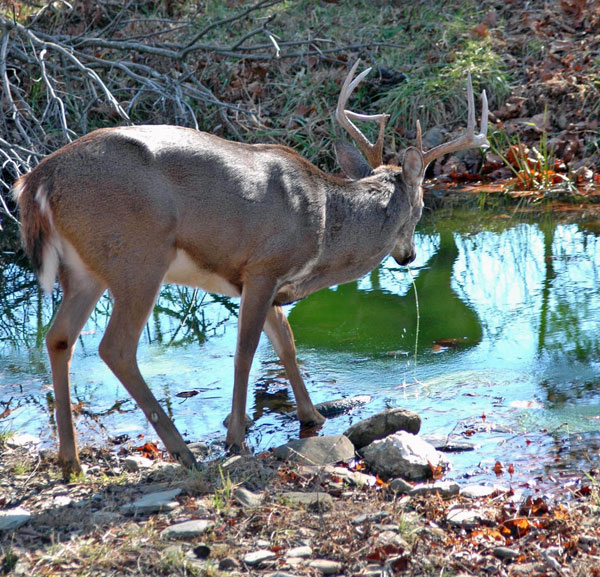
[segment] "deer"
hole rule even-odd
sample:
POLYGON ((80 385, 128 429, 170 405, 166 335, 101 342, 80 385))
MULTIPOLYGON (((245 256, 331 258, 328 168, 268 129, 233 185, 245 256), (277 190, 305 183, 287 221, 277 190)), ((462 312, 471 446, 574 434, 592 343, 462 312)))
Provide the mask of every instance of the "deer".
POLYGON ((177 283, 201 288, 208 292, 240 298, 234 366, 234 386, 225 447, 234 452, 247 451, 245 414, 249 372, 263 329, 284 367, 295 398, 297 416, 302 426, 321 426, 325 420, 312 403, 298 365, 293 333, 282 307, 324 288, 355 280, 374 269, 389 254, 402 266, 415 259, 414 231, 423 211, 422 183, 427 165, 444 154, 475 147, 487 147, 487 98, 482 92, 481 131, 475 133, 475 107, 470 75, 467 88, 468 118, 466 131, 453 140, 423 151, 420 125, 417 121, 416 147, 406 147, 400 165, 382 164, 383 144, 388 114, 363 115, 345 109, 352 92, 372 69, 368 68, 355 77, 359 61, 353 65, 341 87, 335 118, 357 144, 337 143, 337 161, 348 178, 325 173, 292 149, 283 145, 239 143, 190 128, 165 125, 141 125, 101 128, 76 139, 43 159, 34 169, 16 180, 12 193, 20 211, 22 243, 44 291, 51 292, 58 277, 63 297, 45 339, 51 368, 59 445, 58 462, 66 479, 81 470, 70 399, 70 367, 77 338, 102 294, 108 289, 113 299, 112 312, 97 352, 139 406, 172 457, 186 467, 198 466, 194 455, 149 388, 140 371, 136 359, 139 338, 163 283, 177 283), (355 121, 373 121, 379 123, 379 136, 374 144, 357 128, 355 121))

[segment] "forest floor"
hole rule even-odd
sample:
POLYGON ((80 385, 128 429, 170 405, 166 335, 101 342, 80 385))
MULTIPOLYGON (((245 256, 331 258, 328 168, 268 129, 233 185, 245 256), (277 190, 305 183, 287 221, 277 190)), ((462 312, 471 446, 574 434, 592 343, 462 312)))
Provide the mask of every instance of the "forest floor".
MULTIPOLYGON (((41 576, 202 575, 318 575, 326 573, 349 575, 465 576, 470 575, 600 577, 600 495, 598 470, 583 471, 570 488, 547 497, 501 487, 482 497, 436 491, 411 496, 395 491, 377 477, 356 486, 340 470, 299 468, 263 455, 231 461, 209 461, 200 473, 188 473, 156 453, 151 467, 131 472, 124 464, 125 457, 103 448, 82 451, 87 473, 67 484, 61 480, 53 455, 9 444, 4 437, 0 443, 0 510, 24 508, 31 517, 17 529, 0 531, 0 574, 41 576), (121 508, 143 494, 178 489, 165 511, 133 514, 121 508), (165 537, 164 529, 188 519, 206 521, 190 538, 165 537), (291 491, 331 496, 308 505, 295 503, 291 491), (258 499, 248 506, 234 495, 243 485, 258 499)), ((600 182, 600 57, 600 5, 590 0, 531 1, 479 2, 476 17, 460 30, 461 44, 479 55, 485 48, 505 87, 502 99, 491 103, 492 149, 483 160, 479 153, 443 159, 431 167, 427 187, 430 203, 449 201, 459 186, 465 194, 482 198, 501 196, 532 202, 550 198, 559 209, 565 197, 584 208, 597 201, 600 182)), ((194 65, 218 100, 240 107, 249 103, 259 112, 253 122, 242 120, 237 130, 248 140, 274 140, 292 145, 312 160, 322 157, 330 136, 328 112, 319 95, 311 101, 312 94, 281 99, 277 88, 293 86, 299 67, 289 59, 275 64, 250 59, 228 67, 228 83, 215 72, 226 56, 200 57, 194 65)), ((336 90, 350 61, 359 55, 376 61, 383 49, 353 49, 334 61, 313 54, 303 60, 310 85, 327 86, 324 74, 333 75, 336 90)), ((460 60, 466 52, 444 44, 440 35, 422 55, 422 65, 460 60)), ((81 34, 90 30, 83 18, 69 25, 55 16, 45 23, 45 32, 81 34)), ((416 16, 416 7, 409 22, 400 21, 397 26, 417 35, 432 32, 416 16)), ((153 37, 140 19, 132 18, 127 33, 153 37)), ((399 122, 394 130, 401 142, 415 137, 407 123, 399 122)), ((444 119, 442 138, 459 131, 461 122, 444 119)), ((319 3, 319 10, 339 11, 343 2, 319 3)), ((279 37, 299 23, 291 18, 278 31, 279 37)), ((362 100, 376 107, 386 99, 366 96, 362 100)), ((392 160, 397 150, 388 144, 386 159, 392 160)), ((94 48, 97 59, 112 48, 94 48)), ((433 144, 440 135, 430 128, 429 139, 433 144)), ((249 30, 239 25, 236 33, 241 37, 249 30)), ((92 16, 91 3, 83 2, 87 11, 92 16)), ((177 2, 163 4, 177 11, 177 2)), ((428 99, 425 82, 419 87, 428 99)), ((424 109, 424 100, 411 110, 424 109)))

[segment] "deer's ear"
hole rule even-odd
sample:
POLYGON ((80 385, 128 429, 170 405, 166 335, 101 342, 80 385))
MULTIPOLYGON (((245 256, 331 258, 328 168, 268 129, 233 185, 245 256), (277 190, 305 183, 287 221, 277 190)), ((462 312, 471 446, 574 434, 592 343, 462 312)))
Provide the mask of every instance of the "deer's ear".
POLYGON ((344 141, 336 141, 335 146, 336 156, 338 163, 346 175, 352 179, 357 180, 373 174, 373 170, 359 151, 351 144, 344 141))
POLYGON ((424 162, 422 153, 416 147, 410 147, 405 150, 404 158, 402 165, 404 182, 412 186, 419 186, 422 182, 424 174, 424 162))

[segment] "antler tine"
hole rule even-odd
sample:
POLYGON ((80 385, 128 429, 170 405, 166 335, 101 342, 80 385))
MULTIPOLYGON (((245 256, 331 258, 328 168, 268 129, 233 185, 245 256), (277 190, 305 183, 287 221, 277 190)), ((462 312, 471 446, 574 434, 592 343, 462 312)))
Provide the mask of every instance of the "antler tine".
POLYGON ((449 153, 470 148, 481 147, 488 148, 489 144, 487 137, 488 113, 488 104, 485 90, 482 91, 482 110, 480 128, 479 134, 475 134, 475 105, 470 71, 467 76, 467 92, 468 114, 466 131, 459 137, 449 142, 437 146, 426 152, 422 148, 422 142, 420 125, 417 120, 417 145, 423 154, 425 166, 437 158, 449 153))
POLYGON ((385 114, 369 115, 356 113, 345 109, 348 100, 355 88, 368 74, 372 68, 368 68, 362 72, 354 79, 354 75, 360 62, 359 58, 352 67, 342 86, 338 100, 336 111, 336 118, 349 134, 356 142, 364 154, 370 166, 374 168, 382 164, 383 144, 384 134, 385 128, 389 115, 385 114), (376 143, 372 144, 368 139, 355 125, 351 120, 360 121, 377 121, 379 124, 379 134, 376 143))

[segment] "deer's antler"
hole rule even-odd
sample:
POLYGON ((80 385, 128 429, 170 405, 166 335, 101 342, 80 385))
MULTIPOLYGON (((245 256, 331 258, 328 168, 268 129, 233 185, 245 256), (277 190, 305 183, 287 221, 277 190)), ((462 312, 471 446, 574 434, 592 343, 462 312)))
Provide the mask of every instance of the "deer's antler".
POLYGON ((355 113, 345 109, 348 100, 355 88, 365 77, 372 70, 369 68, 360 73, 356 79, 353 78, 360 61, 360 59, 355 62, 343 84, 339 97, 336 112, 336 118, 339 122, 356 142, 364 154, 369 164, 372 168, 376 168, 382 164, 383 144, 385 127, 389 118, 387 114, 368 115, 355 113), (377 121, 379 124, 379 137, 374 145, 368 139, 355 125, 352 121, 377 121))
POLYGON ((468 102, 468 118, 466 131, 459 137, 451 141, 439 145, 426 152, 422 149, 422 139, 420 123, 417 119, 417 148, 422 152, 424 160, 425 167, 434 160, 446 154, 470 148, 481 147, 489 147, 489 143, 487 139, 488 117, 488 104, 485 90, 482 91, 482 110, 480 128, 480 133, 475 135, 475 110, 474 99, 471 76, 468 72, 467 98, 468 102))

